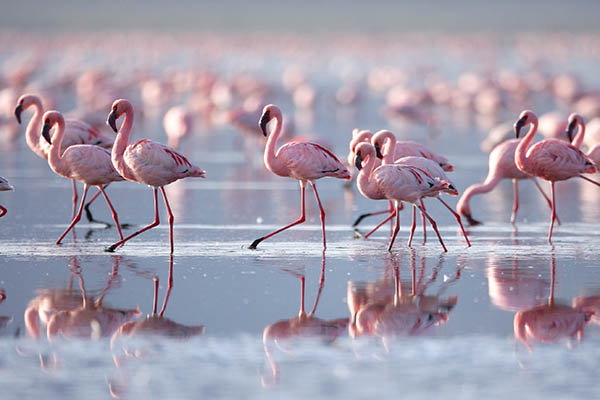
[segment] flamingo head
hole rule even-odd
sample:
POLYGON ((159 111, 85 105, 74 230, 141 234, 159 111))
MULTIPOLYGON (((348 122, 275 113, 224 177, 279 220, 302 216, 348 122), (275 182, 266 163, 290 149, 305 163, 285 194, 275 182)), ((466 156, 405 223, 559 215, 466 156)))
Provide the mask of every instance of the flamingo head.
MULTIPOLYGON (((381 149, 385 144, 386 142, 390 143, 394 146, 396 140, 395 136, 391 131, 385 130, 380 130, 372 136, 371 141, 375 148, 377 158, 383 159, 383 155, 381 149)), ((391 151, 396 150, 392 147, 391 151)))
POLYGON ((118 129, 116 125, 116 122, 124 113, 132 111, 132 107, 131 103, 127 100, 123 99, 119 99, 114 102, 112 106, 111 111, 107 118, 107 123, 115 133, 118 133, 118 129))
POLYGON ((259 125, 265 137, 268 136, 266 128, 268 123, 275 118, 281 119, 281 112, 279 108, 272 104, 264 106, 262 115, 259 121, 259 125))
POLYGON ((52 144, 50 133, 50 129, 56 124, 60 124, 64 125, 64 118, 60 112, 51 110, 53 111, 48 111, 44 114, 43 119, 42 131, 41 133, 45 140, 50 144, 52 144))
POLYGON ((19 124, 21 123, 21 116, 22 112, 29 108, 33 104, 38 104, 41 109, 41 100, 38 96, 30 94, 25 94, 20 97, 17 102, 17 105, 14 111, 15 116, 19 124))
POLYGON ((534 124, 537 125, 537 117, 533 111, 529 110, 525 110, 519 115, 519 119, 515 122, 514 126, 515 132, 517 139, 520 135, 520 132, 523 127, 530 124, 534 124))
POLYGON ((367 157, 373 157, 375 154, 375 150, 372 144, 368 142, 362 142, 357 145, 355 149, 355 157, 354 164, 359 171, 362 169, 362 161, 367 157))
POLYGON ((566 134, 569 139, 569 143, 573 141, 574 134, 577 127, 579 125, 583 126, 584 124, 583 118, 578 114, 577 113, 573 113, 569 116, 566 130, 566 134))

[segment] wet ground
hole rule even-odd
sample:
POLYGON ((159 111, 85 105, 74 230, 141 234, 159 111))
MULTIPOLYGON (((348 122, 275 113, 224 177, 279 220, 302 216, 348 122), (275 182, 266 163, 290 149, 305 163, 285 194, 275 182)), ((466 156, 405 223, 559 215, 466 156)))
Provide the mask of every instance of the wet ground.
MULTIPOLYGON (((8 214, 0 220, 0 286, 6 298, 0 305, 0 357, 0 384, 11 398, 41 396, 48 398, 99 398, 128 393, 147 398, 180 398, 196 396, 215 398, 273 398, 407 396, 420 399, 442 394, 455 398, 505 398, 509 396, 536 398, 591 398, 597 396, 596 377, 600 336, 596 318, 575 306, 600 294, 597 248, 600 243, 599 189, 580 181, 557 184, 560 225, 555 230, 553 246, 547 244, 549 209, 531 182, 521 183, 521 206, 516 229, 508 222, 512 206, 512 184, 505 181, 493 192, 472 201, 474 216, 485 221, 484 225, 467 229, 473 247, 468 248, 451 215, 437 201, 428 200, 428 208, 437 222, 449 252, 444 253, 431 230, 424 246, 419 227, 413 248, 406 247, 410 212, 401 213, 402 229, 392 252, 386 251, 390 228, 386 226, 368 240, 357 238, 350 225, 360 213, 386 207, 363 198, 355 188, 346 189, 340 181, 329 178, 316 182, 327 214, 327 251, 322 252, 319 218, 311 191, 307 190, 307 223, 262 242, 256 251, 246 249, 254 239, 297 218, 300 192, 296 182, 271 175, 263 166, 260 146, 244 143, 235 129, 227 125, 201 129, 183 147, 182 152, 207 172, 207 179, 189 179, 170 185, 167 191, 175 216, 175 254, 169 258, 167 217, 161 214, 163 224, 132 240, 113 254, 103 250, 117 239, 117 231, 82 221, 60 246, 53 244, 71 217, 71 182, 52 174, 45 161, 32 154, 21 138, 1 151, 0 172, 17 190, 0 194, 8 214), (204 334, 184 341, 158 338, 111 345, 101 329, 89 322, 92 340, 33 340, 24 316, 37 296, 54 294, 76 304, 80 301, 82 281, 90 304, 102 297, 103 307, 140 311, 137 321, 152 313, 154 281, 158 277, 158 309, 162 308, 172 262, 173 280, 163 317, 187 326, 204 326, 204 334), (579 328, 549 341, 517 340, 514 326, 518 314, 536 308, 560 309, 581 322, 579 328), (397 318, 376 325, 368 313, 381 313, 382 309, 368 309, 375 303, 397 318), (298 318, 303 280, 305 285, 305 315, 298 318), (354 314, 363 311, 365 319, 359 328, 354 314)), ((477 146, 487 132, 470 116, 437 109, 440 132, 432 135, 427 128, 416 124, 393 125, 378 113, 382 98, 368 93, 360 104, 337 109, 329 101, 326 83, 309 125, 299 127, 326 137, 343 160, 353 127, 391 128, 404 137, 416 138, 448 156, 456 168, 451 177, 461 191, 487 174, 487 157, 477 146)), ((107 189, 122 221, 142 226, 153 219, 151 188, 122 181, 107 189)), ((136 121, 133 137, 164 141, 159 113, 136 121)), ((101 198, 91 207, 98 219, 111 220, 101 198)), ((294 111, 288 99, 273 97, 286 114, 294 111)), ((517 113, 507 108, 502 115, 516 118, 517 113)), ((360 228, 364 232, 375 223, 367 221, 360 228)), ((315 80, 326 81, 327 75, 315 74, 315 80)), ((121 323, 132 316, 121 313, 121 323)))

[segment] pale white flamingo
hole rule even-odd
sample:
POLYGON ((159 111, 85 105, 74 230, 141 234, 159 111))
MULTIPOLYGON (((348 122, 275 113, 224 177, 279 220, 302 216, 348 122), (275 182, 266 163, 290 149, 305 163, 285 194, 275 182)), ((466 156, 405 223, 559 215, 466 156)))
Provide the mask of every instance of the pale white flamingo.
POLYGON ((313 143, 292 141, 277 149, 277 141, 281 132, 282 122, 282 114, 280 109, 272 103, 264 107, 262 116, 259 123, 264 135, 268 137, 264 153, 264 161, 267 169, 279 176, 294 178, 298 180, 301 188, 301 215, 299 219, 288 225, 253 241, 250 245, 249 249, 255 249, 260 242, 280 232, 305 221, 305 190, 307 181, 313 189, 320 211, 320 216, 322 228, 323 248, 326 249, 325 222, 325 212, 322 206, 314 181, 324 177, 334 177, 342 179, 351 179, 348 171, 335 155, 321 146, 313 143), (267 135, 267 125, 271 120, 275 120, 275 126, 271 134, 267 135))
MULTIPOLYGON (((20 124, 22 120, 22 113, 30 107, 34 107, 34 113, 27 126, 25 136, 28 147, 36 154, 47 161, 48 157, 49 145, 41 136, 41 132, 42 118, 44 111, 42 102, 39 96, 31 94, 23 94, 18 100, 14 113, 17 120, 20 124)), ((98 131, 82 121, 70 119, 65 119, 65 130, 62 148, 63 150, 73 145, 80 144, 89 144, 98 146, 109 149, 112 147, 113 139, 102 134, 98 131)), ((76 213, 78 196, 75 179, 72 179, 73 195, 72 202, 73 200, 72 216, 74 219, 76 213)), ((96 222, 109 226, 111 225, 94 219, 89 209, 89 205, 96 199, 100 192, 98 192, 85 207, 87 219, 91 222, 96 222)))
POLYGON ((420 204, 421 199, 436 192, 448 189, 448 183, 431 177, 424 171, 417 168, 401 166, 392 164, 382 165, 374 169, 376 154, 374 146, 369 143, 359 143, 356 149, 356 156, 355 165, 360 170, 357 181, 358 190, 367 198, 377 200, 385 199, 396 201, 395 214, 396 219, 392 236, 387 251, 391 251, 395 239, 399 230, 399 211, 400 203, 404 201, 414 204, 424 214, 432 226, 444 250, 447 251, 435 222, 420 204))
MULTIPOLYGON (((9 184, 9 183, 5 178, 1 177, 0 178, 0 191, 10 191, 14 190, 13 186, 9 184)), ((7 209, 1 205, 0 206, 0 217, 4 216, 7 212, 7 209)))
POLYGON ((569 179, 573 177, 579 177, 600 187, 600 184, 582 175, 583 174, 597 172, 597 167, 585 154, 573 146, 558 139, 547 139, 536 143, 529 148, 537 129, 538 121, 536 116, 531 110, 524 110, 515 124, 515 130, 518 137, 523 126, 532 125, 517 147, 515 154, 515 161, 519 170, 533 176, 541 177, 551 183, 552 210, 548 241, 550 245, 556 213, 555 182, 569 179))
POLYGON ((149 229, 160 224, 158 206, 158 189, 160 189, 167 209, 170 232, 170 251, 172 255, 174 249, 173 238, 173 227, 174 217, 171 211, 164 188, 164 186, 177 180, 189 177, 205 177, 205 171, 192 164, 183 156, 170 147, 145 139, 140 140, 132 144, 128 144, 133 123, 134 113, 131 103, 124 99, 118 99, 113 104, 107 122, 112 129, 118 133, 113 147, 111 156, 113 165, 120 175, 127 180, 141 183, 151 186, 154 192, 155 219, 151 224, 137 231, 107 248, 111 252, 132 238, 149 229), (122 125, 118 130, 115 122, 123 115, 125 115, 122 125))
POLYGON ((59 245, 62 240, 81 218, 89 186, 96 186, 106 200, 117 228, 119 236, 123 240, 121 229, 116 211, 112 205, 103 187, 110 183, 124 180, 113 167, 111 160, 111 152, 98 146, 85 144, 73 145, 62 151, 62 144, 65 132, 65 119, 59 111, 47 111, 43 117, 42 135, 49 145, 48 154, 48 163, 54 172, 64 177, 82 182, 84 187, 80 205, 78 212, 66 229, 55 243, 59 245), (50 129, 57 125, 54 135, 50 138, 50 129))
POLYGON ((165 114, 163 118, 163 126, 166 132, 168 140, 167 145, 176 149, 178 148, 180 140, 189 135, 193 128, 193 117, 190 111, 189 111, 183 106, 173 106, 165 114))

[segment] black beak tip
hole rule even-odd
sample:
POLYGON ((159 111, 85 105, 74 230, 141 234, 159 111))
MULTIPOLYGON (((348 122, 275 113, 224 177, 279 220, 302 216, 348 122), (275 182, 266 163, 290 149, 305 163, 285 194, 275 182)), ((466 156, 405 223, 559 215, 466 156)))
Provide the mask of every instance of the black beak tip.
POLYGON ((51 127, 49 123, 47 122, 45 122, 42 129, 42 135, 46 141, 50 144, 52 144, 50 134, 50 129, 51 127))
POLYGON ((116 125, 116 121, 117 117, 116 114, 116 110, 112 110, 107 119, 107 123, 115 133, 118 133, 118 130, 116 125))
POLYGON ((359 154, 357 154, 355 158, 355 163, 354 163, 356 168, 360 171, 362 168, 362 160, 359 154))
POLYGON ((264 136, 266 137, 268 136, 266 128, 270 120, 270 114, 267 110, 262 116, 259 122, 259 125, 261 129, 264 136))
POLYGON ((15 108, 14 113, 16 118, 19 124, 21 124, 22 120, 21 122, 22 105, 20 104, 15 108))
POLYGON ((376 153, 376 157, 380 159, 383 159, 383 156, 381 152, 381 149, 378 143, 377 145, 376 143, 375 147, 376 153))

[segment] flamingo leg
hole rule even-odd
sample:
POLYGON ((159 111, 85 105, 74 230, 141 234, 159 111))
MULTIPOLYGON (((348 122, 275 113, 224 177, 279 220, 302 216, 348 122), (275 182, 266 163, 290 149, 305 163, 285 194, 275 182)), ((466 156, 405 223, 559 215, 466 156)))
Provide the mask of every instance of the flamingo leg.
MULTIPOLYGON (((427 241, 426 223, 426 219, 424 215, 421 213, 423 229, 423 245, 425 245, 427 241)), ((424 210, 425 208, 425 206, 422 199, 420 199, 420 203, 423 208, 424 210)))
POLYGON ((302 181, 299 181, 301 189, 301 215, 299 219, 286 226, 268 234, 268 235, 262 237, 255 240, 249 245, 248 249, 256 249, 259 243, 266 239, 291 227, 301 223, 305 222, 305 193, 306 183, 302 181))
POLYGON ((301 317, 305 315, 305 277, 303 274, 301 277, 300 275, 301 287, 301 294, 300 307, 299 316, 301 317))
POLYGON ((323 246, 323 250, 327 249, 326 248, 326 243, 325 222, 325 213, 321 202, 317 191, 316 186, 313 182, 309 181, 310 184, 313 190, 319 207, 320 213, 320 219, 322 227, 323 246))
POLYGON ((429 215, 426 211, 424 211, 426 210, 419 205, 416 207, 419 207, 420 211, 424 214, 429 221, 437 236, 444 250, 444 252, 447 252, 447 248, 445 246, 441 236, 437 228, 437 224, 436 223, 429 215))
POLYGON ((373 212, 362 214, 356 219, 352 225, 352 227, 356 227, 363 219, 367 217, 379 215, 383 214, 390 213, 393 211, 389 209, 385 209, 387 210, 384 210, 373 212))
POLYGON ((130 239, 156 226, 160 223, 159 217, 158 202, 158 189, 155 187, 153 188, 154 196, 155 220, 147 226, 137 231, 125 238, 115 243, 105 250, 109 252, 114 252, 116 248, 122 245, 130 239))
POLYGON ((154 287, 153 307, 152 310, 152 316, 155 316, 157 312, 157 300, 158 294, 159 280, 157 276, 155 276, 153 277, 154 287))
POLYGON ((163 186, 160 187, 160 188, 165 204, 168 214, 169 229, 170 245, 170 254, 173 254, 174 250, 173 227, 174 229, 174 216, 172 212, 163 186))
POLYGON ((554 221, 556 217, 556 208, 555 187, 555 183, 551 181, 551 193, 552 203, 551 220, 549 232, 548 237, 548 242, 551 246, 552 245, 552 241, 551 240, 553 229, 554 221))
POLYGON ((73 204, 72 209, 72 219, 74 219, 75 218, 77 209, 78 193, 75 179, 72 179, 72 186, 73 190, 72 201, 73 204))
POLYGON ((515 225, 517 213, 519 206, 518 184, 518 179, 512 179, 513 184, 514 202, 513 208, 510 221, 513 226, 515 225))
POLYGON ((314 315, 320 299, 324 285, 325 269, 325 253, 323 250, 322 260, 321 271, 319 281, 319 286, 318 290, 313 307, 309 315, 310 316, 314 315))
POLYGON ((598 186, 600 186, 600 183, 597 182, 584 176, 580 175, 579 177, 585 180, 598 186))
POLYGON ((408 247, 411 247, 412 243, 413 236, 416 229, 416 207, 413 207, 412 216, 412 223, 409 238, 408 243, 408 247))
POLYGON ((400 222, 399 215, 399 202, 396 202, 396 210, 394 230, 388 247, 388 252, 391 252, 392 247, 396 237, 399 231, 400 222))
POLYGON ((100 193, 103 195, 111 211, 112 216, 117 228, 120 239, 122 240, 123 238, 121 227, 118 220, 118 216, 116 211, 112 205, 105 191, 104 190, 103 186, 99 185, 98 186, 99 192, 96 194, 100 193))
POLYGON ((365 240, 366 239, 373 233, 377 230, 383 225, 387 222, 391 220, 396 214, 396 212, 397 211, 393 210, 386 219, 385 219, 381 222, 379 224, 366 234, 364 236, 365 240))
POLYGON ((173 286, 173 257, 171 253, 170 258, 169 269, 168 284, 164 299, 163 300, 163 305, 159 313, 159 317, 162 317, 164 313, 171 293, 173 286))
POLYGON ((4 216, 7 213, 7 209, 0 205, 0 217, 4 216))
POLYGON ((59 244, 66 235, 74 226, 81 218, 81 216, 83 211, 84 203, 89 187, 87 184, 85 184, 81 202, 78 213, 73 217, 72 221, 65 231, 63 233, 56 242, 57 246, 59 244))
MULTIPOLYGON (((552 209, 552 203, 550 199, 544 191, 537 180, 538 179, 533 178, 533 181, 536 185, 540 192, 543 196, 547 203, 550 209, 552 209)), ((556 218, 556 222, 560 225, 561 225, 561 222, 557 214, 556 218)))
POLYGON ((468 247, 471 247, 471 244, 465 230, 461 220, 460 215, 457 214, 452 207, 451 207, 444 201, 439 197, 438 198, 438 199, 454 216, 462 231, 464 237, 467 243, 468 247))

